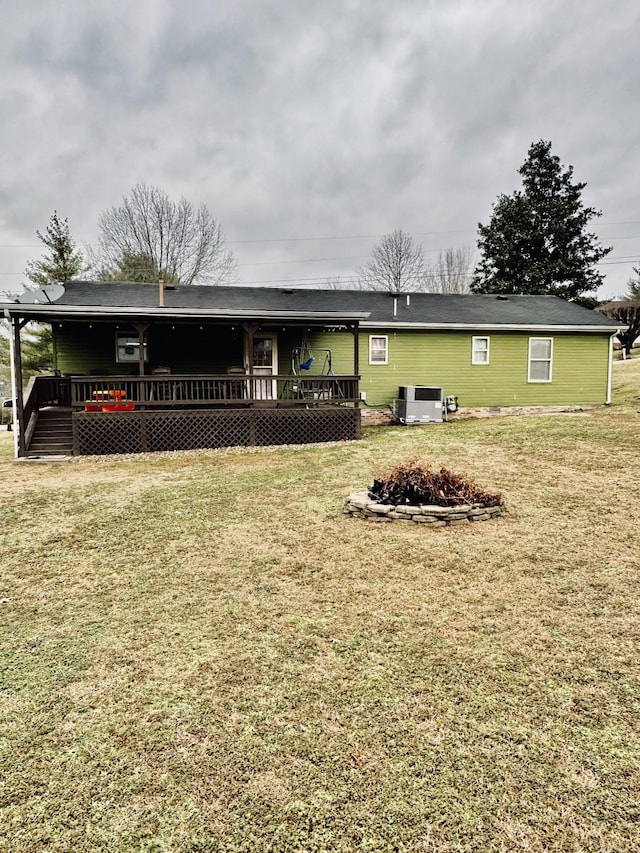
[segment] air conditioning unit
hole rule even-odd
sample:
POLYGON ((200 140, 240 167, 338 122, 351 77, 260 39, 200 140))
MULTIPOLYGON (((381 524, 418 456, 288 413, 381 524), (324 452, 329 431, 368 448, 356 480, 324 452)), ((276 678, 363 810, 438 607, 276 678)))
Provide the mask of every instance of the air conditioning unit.
POLYGON ((442 423, 444 419, 443 406, 443 387, 417 385, 413 386, 399 386, 398 397, 394 402, 394 419, 403 424, 436 423, 442 423))

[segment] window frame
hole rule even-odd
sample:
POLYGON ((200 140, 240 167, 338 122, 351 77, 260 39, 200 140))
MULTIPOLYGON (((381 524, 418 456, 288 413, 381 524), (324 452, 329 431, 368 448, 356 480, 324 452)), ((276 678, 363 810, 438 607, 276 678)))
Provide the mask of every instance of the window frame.
POLYGON ((486 366, 490 364, 490 336, 485 335, 481 336, 472 336, 472 365, 486 366), (486 341, 486 350, 477 349, 476 344, 477 341, 486 341), (478 357, 478 353, 486 354, 486 359, 481 361, 478 357))
POLYGON ((554 341, 553 337, 547 336, 537 336, 533 337, 529 337, 528 350, 528 383, 551 383, 553 380, 553 361, 554 341), (548 358, 534 358, 532 355, 532 345, 538 341, 542 341, 549 342, 549 354, 548 358), (548 364, 548 378, 532 378, 532 364, 544 364, 548 364))
MULTIPOLYGON (((115 338, 115 356, 116 364, 139 364, 139 336, 135 331, 129 332, 116 329, 115 338), (120 349, 124 349, 128 346, 133 346, 136 351, 136 355, 129 357, 121 357, 120 349)), ((148 350, 146 338, 143 343, 144 355, 144 361, 148 363, 148 350)))
POLYGON ((369 365, 374 366, 382 366, 388 364, 388 335, 369 335, 369 365), (374 352, 373 341, 384 341, 384 359, 373 359, 374 352))

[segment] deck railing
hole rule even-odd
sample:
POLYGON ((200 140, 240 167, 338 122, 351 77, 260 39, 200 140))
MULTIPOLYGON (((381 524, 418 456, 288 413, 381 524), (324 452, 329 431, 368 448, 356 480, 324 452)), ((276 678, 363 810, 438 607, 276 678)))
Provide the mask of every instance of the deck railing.
POLYGON ((181 409, 207 407, 240 407, 258 404, 269 405, 332 405, 359 402, 359 377, 342 375, 319 376, 234 374, 218 375, 175 375, 88 377, 73 376, 70 380, 70 405, 78 409, 99 405, 124 407, 130 405, 144 409, 181 409))
POLYGON ((24 411, 23 415, 24 423, 28 426, 34 413, 44 406, 71 406, 71 383, 69 378, 54 376, 37 376, 31 378, 24 394, 24 411))
POLYGON ((69 378, 54 376, 37 376, 31 378, 23 396, 23 408, 22 415, 18 414, 20 441, 20 453, 24 452, 29 443, 37 421, 37 413, 40 408, 47 406, 70 406, 71 400, 71 384, 69 378))

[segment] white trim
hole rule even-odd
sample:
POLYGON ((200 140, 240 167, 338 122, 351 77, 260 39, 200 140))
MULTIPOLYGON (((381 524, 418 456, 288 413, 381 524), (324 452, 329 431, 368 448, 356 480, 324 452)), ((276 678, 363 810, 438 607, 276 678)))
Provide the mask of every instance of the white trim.
POLYGON ((369 335, 369 366, 382 366, 388 364, 388 335, 369 335), (379 340, 384 340, 384 360, 373 360, 372 355, 372 343, 374 339, 379 340))
POLYGON ((364 330, 371 329, 404 330, 456 330, 493 331, 497 332, 502 331, 545 332, 574 332, 578 333, 591 332, 605 334, 611 334, 613 326, 547 325, 504 324, 496 323, 491 324, 473 323, 399 323, 394 321, 387 323, 378 321, 364 320, 360 324, 360 328, 364 330))
POLYGON ((544 336, 546 337, 529 337, 528 352, 528 383, 547 384, 552 382, 553 366, 553 345, 554 341, 553 337, 544 336), (549 358, 541 359, 538 358, 533 360, 531 355, 532 343, 535 341, 549 341, 550 345, 550 351, 549 358), (548 363, 549 369, 549 376, 545 379, 535 379, 531 377, 531 372, 532 360, 536 363, 548 363))
MULTIPOLYGON (((17 399, 18 381, 22 381, 18 379, 16 369, 17 365, 16 360, 14 332, 14 324, 5 310, 5 315, 9 322, 9 340, 10 362, 10 368, 12 392, 12 423, 14 447, 14 455, 15 459, 19 459, 19 432, 20 426, 18 422, 17 407, 17 399)), ((16 325, 18 321, 16 318, 16 325)))
POLYGON ((613 362, 614 342, 615 334, 610 337, 609 346, 609 361, 608 366, 607 389, 605 405, 610 405, 612 398, 612 376, 613 362))
MULTIPOLYGON (((272 342, 272 351, 271 349, 272 360, 271 369, 272 375, 278 375, 278 336, 277 332, 262 332, 258 331, 253 334, 252 339, 255 343, 256 340, 266 340, 270 339, 272 342)), ((255 366, 253 363, 253 353, 249 351, 249 336, 245 333, 245 360, 250 372, 252 372, 255 366)))
POLYGON ((270 367, 258 366, 254 365, 254 351, 249 350, 249 335, 245 332, 244 344, 245 360, 245 369, 255 377, 265 376, 264 380, 258 378, 253 381, 256 399, 277 399, 277 380, 268 380, 268 376, 278 376, 278 332, 257 332, 253 333, 251 340, 254 347, 257 340, 271 340, 272 344, 271 353, 272 359, 270 367), (269 373, 261 373, 269 369, 269 373))
POLYGON ((485 366, 490 364, 490 338, 488 335, 478 336, 473 335, 472 338, 472 357, 471 361, 472 365, 478 365, 485 366), (486 341, 486 349, 476 349, 476 340, 486 341), (482 359, 476 358, 478 354, 486 355, 486 359, 482 359))
POLYGON ((252 309, 160 308, 141 306, 50 305, 28 305, 15 303, 0 303, 0 308, 7 310, 13 316, 25 317, 32 316, 36 321, 44 317, 43 322, 49 322, 52 317, 71 320, 72 316, 79 315, 81 320, 90 318, 132 316, 136 318, 157 317, 178 318, 182 317, 236 319, 304 319, 322 321, 329 323, 354 322, 370 316, 371 312, 335 311, 260 310, 252 309))

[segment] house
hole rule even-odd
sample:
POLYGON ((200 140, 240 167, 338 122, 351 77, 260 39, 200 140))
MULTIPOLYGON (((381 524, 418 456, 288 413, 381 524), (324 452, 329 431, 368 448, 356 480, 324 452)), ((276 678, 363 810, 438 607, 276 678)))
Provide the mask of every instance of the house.
POLYGON ((619 325, 596 312, 548 296, 457 295, 247 287, 178 286, 71 281, 53 291, 25 295, 28 300, 0 304, 6 318, 11 320, 15 378, 20 371, 20 329, 31 320, 52 323, 56 376, 37 377, 25 394, 16 388, 17 455, 63 452, 90 454, 349 439, 360 436, 361 408, 388 408, 403 385, 439 386, 466 407, 572 406, 610 402, 612 339, 619 325))

